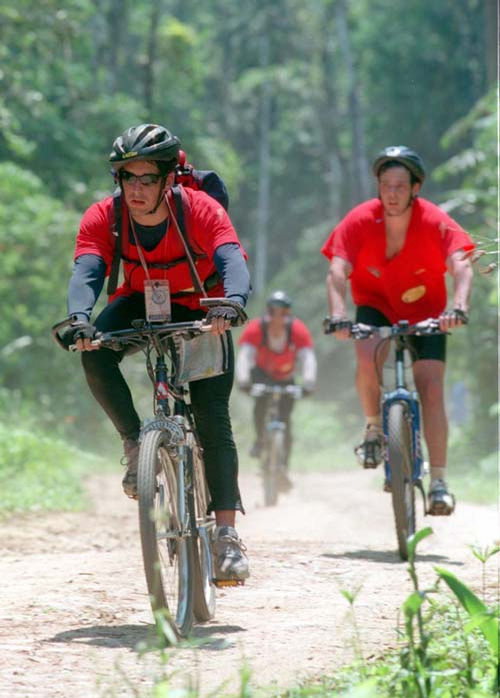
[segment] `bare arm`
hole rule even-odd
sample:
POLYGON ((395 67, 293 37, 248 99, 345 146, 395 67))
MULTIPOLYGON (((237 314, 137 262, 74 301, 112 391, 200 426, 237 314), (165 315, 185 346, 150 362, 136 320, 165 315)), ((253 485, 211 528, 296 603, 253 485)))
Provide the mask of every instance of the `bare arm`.
POLYGON ((453 278, 454 285, 453 302, 453 308, 458 308, 467 313, 469 305, 469 299, 473 275, 472 267, 469 259, 463 259, 463 251, 459 250, 451 254, 447 261, 447 265, 448 271, 453 278))
POLYGON ((352 268, 351 264, 346 260, 340 257, 335 256, 332 260, 326 281, 328 298, 329 311, 331 317, 344 318, 346 315, 346 304, 347 280, 352 268))
MULTIPOLYGON (((471 289, 473 274, 472 267, 468 259, 463 259, 463 250, 458 250, 451 254, 447 260, 447 267, 448 271, 452 277, 454 286, 453 295, 452 309, 459 309, 467 313, 469 306, 469 298, 471 289)), ((461 325, 462 321, 459 317, 448 314, 441 316, 441 329, 445 331, 461 325)))
MULTIPOLYGON (((326 280, 330 317, 339 320, 347 319, 346 307, 347 280, 353 266, 346 260, 336 255, 332 260, 326 280)), ((338 329, 333 335, 338 339, 345 340, 350 338, 350 330, 347 328, 338 329)))

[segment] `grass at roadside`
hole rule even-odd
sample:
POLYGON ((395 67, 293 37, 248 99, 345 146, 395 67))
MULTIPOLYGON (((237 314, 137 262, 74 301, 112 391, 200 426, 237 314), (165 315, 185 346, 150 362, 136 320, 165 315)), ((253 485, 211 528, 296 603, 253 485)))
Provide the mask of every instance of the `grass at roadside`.
MULTIPOLYGON (((395 637, 396 647, 384 655, 368 660, 363 654, 363 629, 356 621, 356 595, 345 590, 341 591, 351 608, 355 662, 329 676, 285 689, 255 687, 250 667, 244 665, 239 672, 240 688, 238 692, 229 692, 222 687, 209 695, 220 698, 491 698, 498 695, 498 636, 499 608, 496 586, 487 586, 485 571, 490 559, 497 555, 500 549, 497 545, 470 551, 482 564, 482 582, 477 582, 478 592, 473 591, 448 570, 437 567, 435 583, 427 589, 420 586, 414 554, 419 542, 432 533, 431 528, 420 530, 410 541, 408 571, 414 589, 402 605, 400 626, 395 637)), ((145 693, 133 693, 144 698, 198 698, 202 693, 199 686, 183 689, 179 687, 167 652, 160 650, 164 659, 162 676, 158 677, 152 690, 145 693)))
POLYGON ((63 510, 82 510, 86 504, 82 481, 84 473, 96 468, 100 463, 99 457, 80 451, 62 440, 25 428, 12 428, 7 425, 0 425, 0 490, 2 494, 0 502, 0 514, 22 511, 63 510))

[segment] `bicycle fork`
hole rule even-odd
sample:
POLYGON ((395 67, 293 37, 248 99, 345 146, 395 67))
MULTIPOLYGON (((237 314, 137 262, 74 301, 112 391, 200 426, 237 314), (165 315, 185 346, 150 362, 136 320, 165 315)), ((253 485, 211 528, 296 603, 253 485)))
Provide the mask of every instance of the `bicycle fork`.
MULTIPOLYGON (((413 485, 417 487, 422 495, 424 506, 424 515, 427 515, 427 506, 426 497, 422 482, 422 474, 423 458, 421 444, 421 422, 418 395, 416 391, 410 391, 406 386, 404 372, 404 358, 402 348, 396 347, 396 389, 383 394, 383 400, 382 417, 383 431, 385 444, 387 444, 389 431, 388 421, 390 408, 395 403, 401 403, 406 405, 405 415, 409 423, 409 428, 411 436, 412 456, 412 477, 413 485)), ((391 472, 386 446, 384 456, 385 477, 388 483, 391 484, 391 472)))

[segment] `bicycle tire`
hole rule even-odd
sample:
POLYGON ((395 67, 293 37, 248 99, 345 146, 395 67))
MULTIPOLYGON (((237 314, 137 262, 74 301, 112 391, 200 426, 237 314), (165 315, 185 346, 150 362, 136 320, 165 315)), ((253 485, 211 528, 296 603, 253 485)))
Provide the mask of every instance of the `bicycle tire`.
POLYGON ((205 622, 213 618, 215 614, 216 598, 214 580, 212 553, 212 537, 216 519, 207 515, 209 496, 205 475, 204 464, 200 450, 193 439, 189 439, 188 446, 190 455, 193 489, 190 494, 190 506, 192 513, 192 518, 196 523, 197 533, 193 541, 193 607, 196 620, 205 622))
POLYGON ((138 466, 138 483, 139 523, 144 567, 151 606, 156 622, 161 617, 165 618, 173 631, 176 638, 188 636, 193 622, 193 564, 192 539, 189 534, 189 526, 184 525, 184 534, 179 519, 179 507, 177 477, 177 467, 167 451, 169 435, 162 430, 154 430, 146 433, 141 441, 138 466))
POLYGON ((279 469, 282 465, 284 456, 284 432, 280 429, 274 429, 269 435, 268 447, 266 453, 263 470, 264 502, 265 506, 274 506, 277 504, 279 488, 278 483, 279 469))
POLYGON ((392 494, 392 501, 399 553, 402 560, 408 560, 408 537, 415 533, 416 525, 415 498, 413 479, 413 460, 410 421, 407 404, 400 402, 395 402, 389 407, 388 418, 388 459, 391 472, 392 494))

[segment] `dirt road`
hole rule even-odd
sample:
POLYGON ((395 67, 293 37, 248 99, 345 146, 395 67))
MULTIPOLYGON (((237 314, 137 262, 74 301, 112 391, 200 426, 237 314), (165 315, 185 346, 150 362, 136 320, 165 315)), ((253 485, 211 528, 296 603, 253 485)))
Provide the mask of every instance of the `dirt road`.
MULTIPOLYGON (((92 478, 88 483, 95 509, 89 513, 17 517, 0 526, 0 696, 51 698, 145 695, 155 679, 165 670, 177 687, 200 681, 203 693, 221 696, 238 686, 239 672, 245 661, 251 669, 255 686, 289 686, 306 677, 322 675, 352 659, 353 628, 341 589, 360 590, 355 605, 358 622, 362 628, 363 654, 368 658, 395 644, 398 607, 410 589, 406 569, 395 552, 389 495, 380 492, 381 475, 354 470, 348 472, 296 475, 296 488, 274 509, 262 508, 258 477, 243 474, 241 484, 247 510, 237 526, 248 547, 253 573, 245 587, 219 592, 216 620, 195 630, 196 645, 170 651, 167 666, 162 668, 157 652, 138 653, 136 645, 150 642, 153 631, 142 569, 135 506, 120 493, 120 473, 92 478)), ((443 565, 477 588, 480 582, 480 567, 466 546, 473 543, 491 543, 498 532, 496 508, 461 504, 452 520, 426 519, 436 532, 420 546, 420 572, 423 580, 434 580, 433 565, 443 565)), ((494 568, 491 564, 488 584, 494 588, 494 568)))

